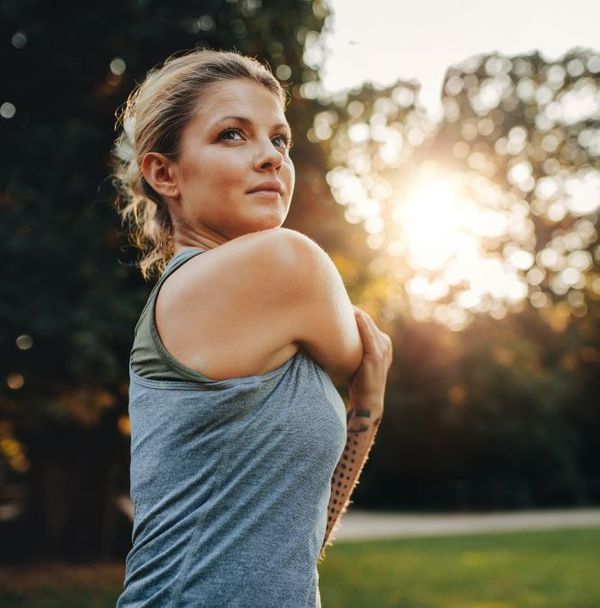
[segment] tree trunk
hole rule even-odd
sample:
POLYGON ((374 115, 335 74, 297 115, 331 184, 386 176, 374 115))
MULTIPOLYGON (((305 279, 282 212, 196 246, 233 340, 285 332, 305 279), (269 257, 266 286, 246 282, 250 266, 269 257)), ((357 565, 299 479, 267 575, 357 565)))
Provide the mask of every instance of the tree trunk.
POLYGON ((128 489, 123 486, 128 467, 129 440, 118 433, 113 411, 95 428, 84 428, 73 425, 61 425, 49 430, 32 433, 25 439, 31 464, 29 480, 29 494, 24 513, 26 536, 23 540, 29 547, 28 555, 38 558, 56 558, 78 562, 122 557, 130 541, 131 525, 115 506, 116 496, 128 489))

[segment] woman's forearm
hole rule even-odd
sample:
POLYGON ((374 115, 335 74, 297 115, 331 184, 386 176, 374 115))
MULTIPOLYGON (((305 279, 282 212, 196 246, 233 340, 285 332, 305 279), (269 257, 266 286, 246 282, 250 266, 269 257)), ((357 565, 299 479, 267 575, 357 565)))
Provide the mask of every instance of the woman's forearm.
POLYGON ((371 412, 366 409, 357 408, 348 411, 347 429, 347 441, 341 457, 332 477, 330 502, 329 500, 327 526, 319 560, 323 560, 325 547, 333 542, 332 535, 350 503, 350 498, 359 478, 372 446, 381 418, 372 421, 371 412))

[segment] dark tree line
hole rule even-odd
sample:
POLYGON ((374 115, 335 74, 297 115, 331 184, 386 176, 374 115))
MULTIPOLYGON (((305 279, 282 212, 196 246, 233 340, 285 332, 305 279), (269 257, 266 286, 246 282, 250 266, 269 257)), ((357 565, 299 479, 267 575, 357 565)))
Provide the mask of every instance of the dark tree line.
MULTIPOLYGON (((320 158, 302 136, 310 121, 309 100, 303 100, 300 86, 317 78, 316 70, 303 61, 307 40, 317 39, 328 11, 322 2, 187 1, 170 4, 152 0, 92 2, 75 9, 71 3, 3 1, 0 10, 0 36, 5 74, 0 104, 6 101, 0 123, 4 159, 0 165, 0 254, 5 263, 0 296, 2 383, 0 390, 0 440, 3 446, 0 471, 3 499, 25 505, 18 525, 10 525, 3 551, 54 553, 72 557, 107 555, 123 549, 129 538, 129 522, 115 510, 114 501, 128 478, 127 393, 127 364, 135 322, 150 289, 134 266, 137 254, 130 246, 111 204, 115 193, 108 174, 116 111, 146 71, 173 53, 197 47, 238 51, 261 59, 284 80, 293 100, 288 117, 296 132, 294 158, 300 168, 294 214, 298 218, 316 207, 325 180, 319 177, 320 158)), ((329 215, 337 208, 330 202, 329 215)))
MULTIPOLYGON (((439 125, 429 125, 419 107, 416 87, 401 81, 383 91, 367 85, 337 102, 314 99, 310 86, 318 81, 318 63, 305 51, 318 43, 329 10, 323 1, 214 0, 169 4, 151 0, 90 2, 76 10, 68 3, 4 0, 0 5, 0 41, 5 72, 0 99, 0 135, 3 143, 0 170, 0 255, 4 262, 0 299, 0 550, 5 557, 50 554, 75 559, 122 555, 129 549, 131 523, 115 506, 116 497, 128 491, 127 366, 134 325, 151 288, 133 265, 136 259, 111 204, 115 194, 108 172, 116 110, 147 70, 174 52, 196 47, 231 49, 262 58, 287 85, 292 99, 287 115, 294 130, 297 183, 288 225, 312 236, 333 256, 355 303, 367 309, 394 339, 395 355, 387 392, 385 422, 355 495, 355 505, 391 508, 495 508, 598 503, 600 498, 598 379, 599 356, 598 264, 597 211, 581 215, 551 213, 527 190, 518 191, 511 168, 523 155, 534 180, 564 170, 598 169, 598 117, 548 128, 539 120, 535 89, 551 78, 557 88, 539 93, 542 98, 598 84, 597 63, 588 51, 574 51, 553 71, 536 56, 516 58, 487 57, 448 70, 444 91, 445 117, 439 125), (390 192, 400 192, 417 167, 433 157, 458 170, 479 172, 527 205, 536 238, 534 256, 550 243, 557 248, 585 219, 587 235, 578 245, 593 262, 565 292, 555 279, 562 269, 545 266, 542 280, 531 283, 528 299, 498 319, 478 313, 462 331, 451 331, 438 323, 413 321, 414 303, 403 288, 414 272, 406 260, 381 253, 394 235, 390 192), (384 240, 343 219, 354 202, 338 205, 325 177, 336 168, 367 182, 381 197, 384 240), (497 106, 486 110, 476 104, 477 92, 496 77, 503 83, 497 106), (406 145, 380 152, 387 136, 406 145), (518 144, 497 148, 503 137, 518 144), (491 159, 501 170, 486 174, 491 159), (348 132, 362 122, 360 138, 348 132), (17 504, 21 514, 9 515, 17 504)), ((436 304, 450 306, 465 286, 458 285, 436 304)), ((508 239, 486 243, 490 255, 509 243, 508 239)))

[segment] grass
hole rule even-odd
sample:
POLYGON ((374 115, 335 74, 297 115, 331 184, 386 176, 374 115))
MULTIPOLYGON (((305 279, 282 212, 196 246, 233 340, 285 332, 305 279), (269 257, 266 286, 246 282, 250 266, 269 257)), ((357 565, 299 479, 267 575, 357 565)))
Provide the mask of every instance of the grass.
MULTIPOLYGON (((346 543, 341 543, 328 548, 327 558, 320 567, 320 585, 323 608, 598 608, 600 604, 600 528, 457 536, 346 543)), ((0 605, 4 608, 113 608, 122 588, 124 564, 100 564, 88 566, 76 566, 54 563, 24 566, 0 566, 0 605)))
POLYGON ((320 569, 322 608, 578 608, 600 608, 600 528, 588 529, 545 531, 394 540, 334 545, 320 569))
POLYGON ((0 607, 8 608, 115 608, 116 599, 123 588, 124 564, 101 563, 83 566, 52 562, 22 566, 8 566, 0 565, 0 607))

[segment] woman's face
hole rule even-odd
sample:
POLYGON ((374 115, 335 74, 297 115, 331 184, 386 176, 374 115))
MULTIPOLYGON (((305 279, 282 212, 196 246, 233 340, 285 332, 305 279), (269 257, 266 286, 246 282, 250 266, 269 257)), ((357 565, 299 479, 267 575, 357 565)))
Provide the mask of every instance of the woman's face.
POLYGON ((172 167, 178 193, 170 210, 175 213, 174 224, 185 231, 229 240, 247 233, 281 226, 288 214, 295 181, 294 165, 288 154, 291 134, 280 100, 265 86, 251 80, 239 79, 212 84, 202 97, 198 113, 183 130, 179 157, 172 167))

